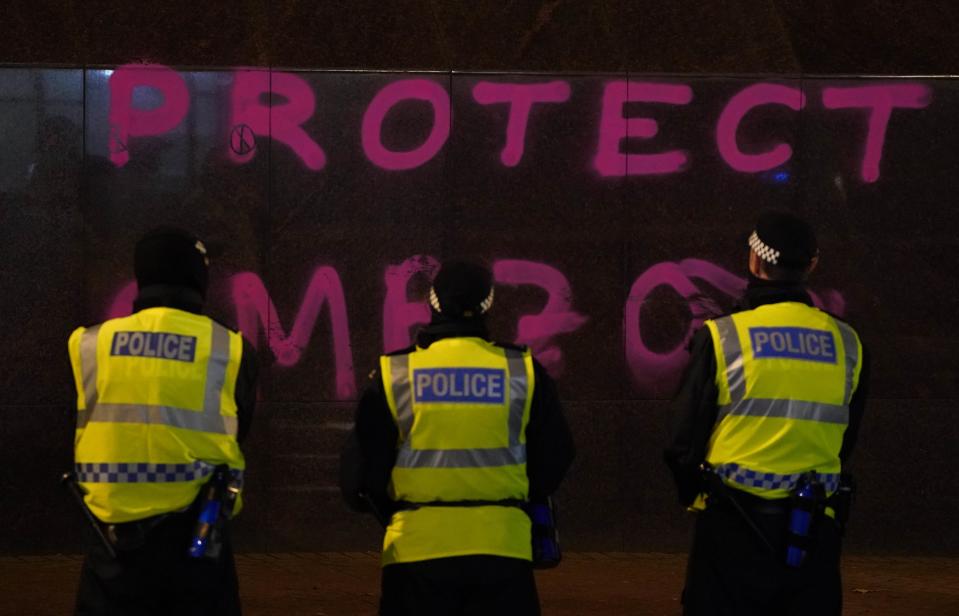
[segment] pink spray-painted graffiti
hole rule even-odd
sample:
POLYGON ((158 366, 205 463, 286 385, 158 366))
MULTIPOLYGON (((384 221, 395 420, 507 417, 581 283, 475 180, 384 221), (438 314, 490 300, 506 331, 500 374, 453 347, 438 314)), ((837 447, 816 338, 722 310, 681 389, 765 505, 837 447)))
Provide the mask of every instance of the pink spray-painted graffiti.
POLYGON ((109 138, 110 160, 118 167, 124 166, 130 159, 128 146, 129 138, 158 135, 174 130, 186 116, 189 109, 190 98, 186 83, 178 73, 164 66, 143 64, 123 65, 114 71, 109 80, 110 95, 109 118, 110 129, 109 138), (136 88, 153 88, 161 94, 164 103, 153 109, 137 109, 133 107, 133 95, 136 88))
MULTIPOLYGON (((631 287, 624 313, 624 337, 627 360, 636 391, 656 397, 668 396, 673 393, 689 358, 686 348, 694 332, 701 327, 704 321, 721 315, 722 311, 715 300, 696 281, 705 282, 729 298, 739 298, 746 288, 746 280, 713 263, 697 259, 688 259, 678 262, 665 262, 654 265, 638 277, 631 287), (691 317, 684 338, 667 352, 657 352, 650 349, 644 341, 642 309, 654 290, 663 286, 671 288, 687 302, 691 317)), ((817 306, 839 316, 845 315, 845 300, 838 291, 830 290, 821 295, 814 292, 809 293, 817 306)))
POLYGON ((483 105, 509 103, 509 114, 506 131, 506 140, 500 158, 504 166, 513 167, 519 164, 525 150, 525 143, 529 118, 533 105, 545 103, 561 103, 567 101, 570 95, 570 87, 567 82, 561 81, 533 84, 495 83, 483 81, 474 86, 473 91, 474 100, 483 105))
POLYGON ((385 87, 374 97, 363 118, 361 135, 363 148, 369 160, 379 167, 389 170, 404 170, 416 168, 431 160, 441 149, 449 137, 451 118, 449 94, 441 85, 428 79, 410 79, 394 82, 385 87), (387 114, 395 105, 404 100, 423 100, 433 105, 434 121, 428 138, 419 146, 409 151, 404 152, 388 150, 382 143, 382 127, 387 114))
POLYGON ((355 397, 356 387, 353 368, 352 351, 345 299, 339 275, 331 266, 321 266, 313 272, 289 334, 285 332, 273 301, 259 276, 249 271, 234 275, 231 280, 232 295, 236 307, 238 328, 254 345, 258 338, 258 326, 263 326, 269 346, 279 366, 289 367, 297 364, 310 340, 321 309, 325 303, 328 307, 331 324, 337 398, 345 399, 355 397))
MULTIPOLYGON (((227 103, 230 110, 230 134, 223 145, 232 161, 243 165, 256 155, 254 136, 269 137, 288 145, 311 171, 318 172, 327 168, 327 153, 303 126, 315 117, 316 93, 306 79, 291 73, 241 69, 235 72, 227 103), (286 102, 274 103, 273 95, 286 102)), ((453 124, 449 91, 436 80, 400 78, 381 88, 367 104, 359 131, 363 153, 373 166, 392 171, 416 170, 437 156, 449 139, 453 124), (432 118, 425 141, 408 151, 395 151, 384 146, 383 131, 389 128, 388 114, 395 106, 407 100, 424 101, 432 107, 432 118)), ((651 113, 670 113, 661 106, 683 107, 694 101, 694 90, 691 84, 614 80, 605 83, 601 94, 592 167, 599 178, 672 174, 688 171, 694 162, 688 148, 641 154, 624 152, 624 142, 639 139, 650 140, 659 134, 659 123, 651 117, 626 114, 626 105, 642 104, 651 113)), ((190 93, 184 78, 170 68, 154 65, 122 65, 110 77, 109 141, 110 161, 123 167, 130 158, 128 143, 131 137, 157 136, 177 129, 190 110, 190 93), (136 88, 153 88, 163 97, 163 103, 152 110, 133 107, 133 95, 136 88)), ((864 149, 859 166, 862 182, 877 182, 893 110, 918 110, 930 105, 933 91, 923 83, 902 83, 823 88, 821 95, 823 110, 866 109, 869 113, 864 149)), ((716 125, 716 146, 723 161, 734 171, 751 175, 783 165, 794 153, 789 143, 776 143, 762 153, 745 153, 740 148, 736 135, 745 118, 767 105, 783 105, 797 112, 806 109, 810 93, 793 86, 765 83, 749 84, 731 97, 722 110, 716 125)), ((535 105, 565 103, 573 96, 570 81, 556 80, 544 83, 500 83, 479 80, 472 89, 473 102, 482 106, 509 104, 505 143, 498 157, 505 168, 516 167, 525 155, 528 124, 535 105)), ((582 109, 569 108, 571 113, 582 113, 582 109)))
POLYGON ((677 105, 686 105, 693 99, 693 91, 688 85, 625 81, 607 83, 604 92, 597 150, 594 162, 596 168, 602 176, 642 175, 675 173, 681 170, 688 160, 688 156, 684 151, 676 150, 653 154, 624 154, 621 150, 621 141, 631 138, 653 138, 658 132, 658 124, 654 119, 634 117, 629 118, 623 117, 623 104, 629 102, 644 102, 677 105))
POLYGON ((235 72, 232 99, 230 158, 237 163, 246 163, 255 155, 254 135, 268 136, 289 146, 310 170, 320 170, 326 165, 326 156, 323 150, 306 132, 301 125, 311 118, 315 110, 315 93, 304 80, 290 73, 251 70, 235 72), (274 94, 284 97, 286 102, 279 105, 266 105, 261 97, 274 94))
POLYGON ((879 169, 888 126, 893 110, 897 108, 918 109, 928 106, 931 99, 931 90, 924 85, 910 84, 893 84, 842 88, 825 88, 823 92, 823 104, 828 109, 838 109, 861 108, 870 110, 865 148, 861 166, 861 178, 868 183, 878 181, 880 174, 879 169))
POLYGON ((722 158, 735 170, 746 173, 754 173, 776 168, 788 161, 794 152, 789 144, 779 143, 768 151, 760 154, 746 154, 740 150, 737 140, 737 132, 740 124, 747 113, 760 105, 775 104, 784 105, 795 111, 802 109, 806 102, 804 93, 800 89, 772 84, 758 84, 748 87, 736 94, 729 102, 721 114, 717 126, 717 145, 722 158))
POLYGON ((501 260, 495 262, 493 268, 494 278, 497 283, 513 286, 528 285, 539 286, 548 292, 547 303, 539 313, 534 315, 525 315, 519 318, 516 343, 528 345, 534 354, 552 376, 557 377, 562 375, 564 368, 563 353, 556 339, 560 335, 574 332, 587 322, 588 318, 572 309, 572 291, 566 276, 556 269, 545 264, 519 260, 501 260))

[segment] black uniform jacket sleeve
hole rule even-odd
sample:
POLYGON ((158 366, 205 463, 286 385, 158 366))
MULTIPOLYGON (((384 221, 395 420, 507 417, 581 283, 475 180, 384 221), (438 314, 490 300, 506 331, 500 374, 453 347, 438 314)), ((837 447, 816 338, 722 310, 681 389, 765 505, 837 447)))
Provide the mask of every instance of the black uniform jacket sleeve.
POLYGON ((535 385, 531 404, 530 419, 526 429, 527 451, 527 474, 529 481, 529 496, 531 501, 541 501, 556 491, 575 457, 575 448, 572 436, 564 415, 557 391, 555 383, 542 366, 534 360, 534 373, 535 385))
POLYGON ((235 399, 237 406, 238 424, 237 441, 242 442, 250 430, 255 408, 257 391, 256 384, 258 373, 258 367, 256 350, 244 337, 241 361, 238 373, 235 391, 235 399))
POLYGON ((381 377, 378 371, 370 373, 369 382, 360 399, 356 410, 353 430, 349 434, 340 457, 340 485, 342 496, 350 508, 357 511, 369 511, 374 505, 377 511, 386 514, 392 507, 387 491, 391 473, 396 457, 399 433, 388 406, 381 377))
POLYGON ((718 414, 718 388, 715 381, 716 365, 713 344, 708 329, 704 327, 695 334, 690 345, 691 357, 679 391, 670 405, 669 439, 664 458, 672 473, 677 487, 680 503, 689 506, 702 489, 702 474, 699 466, 704 462, 707 444, 718 414))
MULTIPOLYGON (((397 451, 398 431, 387 404, 381 376, 375 370, 357 406, 354 426, 341 453, 340 468, 340 481, 341 493, 348 506, 357 511, 370 511, 372 502, 380 516, 390 513, 392 505, 387 490, 397 451)), ((540 365, 534 361, 535 383, 526 435, 527 439, 527 469, 531 499, 542 499, 556 490, 573 460, 575 453, 572 437, 561 408, 554 382, 540 365)))
MULTIPOLYGON (((664 453, 664 458, 673 475, 681 505, 689 506, 702 489, 700 466, 705 460, 706 448, 718 415, 718 388, 715 381, 716 365, 713 342, 708 330, 705 326, 697 332, 691 342, 691 360, 683 379, 681 388, 670 406, 670 431, 668 445, 664 453)), ((849 423, 844 435, 839 458, 845 466, 855 445, 865 408, 870 375, 869 356, 864 345, 860 380, 851 400, 849 410, 849 423)))

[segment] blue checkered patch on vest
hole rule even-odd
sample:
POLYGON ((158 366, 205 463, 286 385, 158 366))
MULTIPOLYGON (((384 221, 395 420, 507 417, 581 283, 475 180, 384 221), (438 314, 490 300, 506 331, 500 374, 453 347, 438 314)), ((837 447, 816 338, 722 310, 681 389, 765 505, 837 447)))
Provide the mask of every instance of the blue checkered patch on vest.
MULTIPOLYGON (((145 463, 77 463, 75 467, 78 481, 88 483, 156 483, 189 482, 208 477, 213 473, 215 466, 203 461, 195 461, 191 463, 161 463, 157 464, 145 463)), ((243 471, 231 469, 231 475, 242 485, 243 471)))
MULTIPOLYGON (((744 486, 758 488, 766 490, 790 490, 794 488, 804 473, 798 473, 782 475, 773 473, 765 473, 746 468, 734 463, 718 465, 715 470, 719 475, 727 480, 744 486)), ((838 489, 839 479, 839 474, 827 473, 817 473, 816 477, 824 486, 827 493, 831 493, 838 489)))

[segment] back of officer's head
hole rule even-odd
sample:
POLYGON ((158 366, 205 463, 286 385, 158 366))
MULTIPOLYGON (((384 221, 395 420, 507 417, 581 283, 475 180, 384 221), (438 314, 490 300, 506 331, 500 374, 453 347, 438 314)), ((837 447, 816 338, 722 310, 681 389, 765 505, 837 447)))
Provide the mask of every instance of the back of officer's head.
POLYGON ((194 235, 184 230, 173 227, 159 227, 148 232, 136 243, 134 262, 135 274, 139 290, 160 285, 185 288, 198 292, 205 299, 208 281, 208 261, 203 243, 194 235))
POLYGON ((475 261, 462 259, 445 261, 434 279, 430 294, 430 305, 433 312, 449 318, 458 319, 480 318, 489 311, 493 302, 493 279, 490 270, 485 266, 475 261))
POLYGON ((758 263, 758 270, 751 273, 776 281, 799 282, 805 280, 818 262, 818 244, 814 230, 805 220, 786 210, 772 209, 762 212, 748 241, 754 261, 758 263))

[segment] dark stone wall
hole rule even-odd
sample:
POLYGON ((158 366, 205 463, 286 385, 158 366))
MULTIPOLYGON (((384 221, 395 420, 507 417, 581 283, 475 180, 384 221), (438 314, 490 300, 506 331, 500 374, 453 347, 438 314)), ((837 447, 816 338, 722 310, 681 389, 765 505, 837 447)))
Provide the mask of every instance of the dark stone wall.
MULTIPOLYGON (((55 480, 70 463, 74 397, 64 345, 71 328, 122 311, 134 238, 152 225, 177 222, 205 235, 214 254, 212 314, 257 336, 261 360, 260 408, 249 444, 248 507, 237 529, 241 548, 263 550, 375 549, 379 536, 371 520, 345 512, 335 491, 336 455, 356 397, 379 352, 407 331, 404 322, 383 323, 392 285, 420 304, 435 261, 410 257, 473 254, 497 263, 499 288, 492 328, 502 339, 528 341, 557 374, 581 453, 562 491, 564 537, 572 550, 680 550, 689 530, 661 461, 669 397, 682 370, 684 337, 702 318, 729 309, 743 266, 745 238, 755 212, 767 205, 785 205, 817 221, 825 258, 813 286, 829 309, 842 310, 874 352, 872 398, 855 461, 862 488, 849 543, 857 551, 956 553, 959 537, 949 528, 959 511, 957 479, 947 470, 958 439, 953 416, 959 371, 950 319, 957 309, 955 175, 957 85, 949 79, 913 79, 903 82, 929 88, 926 107, 892 112, 876 181, 861 177, 868 112, 824 108, 824 88, 891 84, 893 80, 771 79, 804 90, 808 101, 801 114, 773 104, 748 114, 737 135, 741 149, 754 154, 786 141, 796 150, 788 163, 761 173, 735 172, 717 150, 716 123, 731 97, 758 80, 730 74, 955 73, 959 52, 952 31, 957 8, 940 7, 935 14, 905 13, 893 2, 589 3, 402 3, 245 1, 212 6, 174 1, 139 9, 126 2, 14 2, 4 7, 0 61, 71 67, 0 69, 0 229, 4 358, 0 369, 0 553, 74 550, 79 520, 55 480), (229 151, 248 137, 231 122, 232 68, 215 73, 178 68, 189 92, 189 110, 175 129, 157 136, 111 139, 108 72, 74 67, 132 63, 169 65, 567 72, 562 75, 519 76, 437 73, 422 75, 450 93, 453 122, 448 140, 429 162, 407 171, 387 171, 371 163, 361 143, 363 116, 382 87, 416 75, 299 72, 316 96, 315 108, 302 129, 325 150, 326 167, 312 171, 287 144, 258 133, 254 157, 239 165, 229 151), (603 176, 595 169, 605 86, 628 78, 690 85, 694 97, 688 105, 626 104, 625 114, 656 118, 660 133, 652 139, 625 139, 620 146, 632 154, 684 149, 690 162, 674 174, 603 176), (570 84, 568 102, 534 107, 520 164, 502 165, 506 106, 477 104, 471 89, 481 80, 532 84, 556 79, 570 84), (329 317, 338 296, 331 272, 341 286, 346 329, 329 317), (254 272, 277 309, 271 317, 263 295, 249 292, 254 272), (707 77, 650 77, 653 72, 713 74, 707 77), (110 157, 121 148, 131 157, 121 168, 110 157)), ((432 115, 424 103, 402 103, 388 115, 381 139, 390 150, 413 149, 429 135, 432 115)), ((134 107, 146 110, 165 102, 148 89, 134 93, 134 107)))
POLYGON ((386 3, 367 0, 308 2, 293 0, 241 0, 234 2, 201 3, 179 0, 148 4, 114 0, 11 0, 4 5, 0 61, 25 63, 94 64, 116 65, 136 59, 178 66, 269 66, 318 68, 484 70, 684 72, 688 73, 937 74, 954 72, 959 60, 954 28, 959 18, 959 8, 952 2, 920 7, 889 0, 757 0, 682 2, 531 0, 523 2, 444 2, 440 0, 412 0, 386 3))

